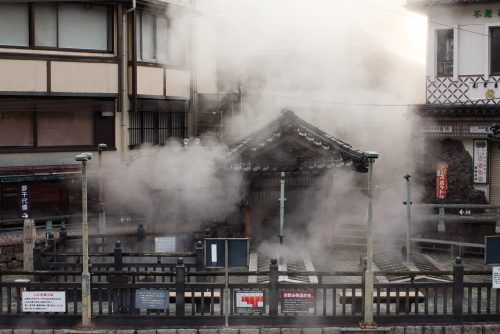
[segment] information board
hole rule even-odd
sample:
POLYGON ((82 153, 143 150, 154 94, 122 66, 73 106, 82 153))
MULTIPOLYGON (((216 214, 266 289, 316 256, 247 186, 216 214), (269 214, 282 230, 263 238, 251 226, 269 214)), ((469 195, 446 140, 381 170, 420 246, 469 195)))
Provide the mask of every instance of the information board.
POLYGON ((222 238, 205 238, 205 266, 211 268, 221 268, 225 267, 226 253, 226 242, 227 240, 228 255, 227 253, 228 261, 228 267, 232 268, 237 267, 248 267, 249 259, 249 243, 248 238, 230 238, 226 239, 222 238))
POLYGON ((66 312, 66 296, 64 291, 22 291, 22 308, 23 312, 66 312))
POLYGON ((157 309, 164 310, 168 308, 169 300, 169 289, 136 289, 135 292, 135 308, 140 309, 157 309))
POLYGON ((316 294, 314 290, 281 290, 281 309, 283 313, 315 313, 316 298, 316 294))
POLYGON ((492 269, 492 287, 496 289, 499 289, 500 287, 500 266, 494 266, 492 269))
POLYGON ((500 235, 495 235, 493 236, 486 236, 485 239, 485 264, 490 265, 500 265, 500 235))
POLYGON ((174 236, 165 236, 163 237, 155 237, 155 252, 158 253, 166 253, 175 252, 176 250, 176 237, 174 236))
POLYGON ((234 295, 234 301, 235 299, 234 308, 234 314, 263 314, 265 309, 265 305, 264 290, 235 290, 234 295))

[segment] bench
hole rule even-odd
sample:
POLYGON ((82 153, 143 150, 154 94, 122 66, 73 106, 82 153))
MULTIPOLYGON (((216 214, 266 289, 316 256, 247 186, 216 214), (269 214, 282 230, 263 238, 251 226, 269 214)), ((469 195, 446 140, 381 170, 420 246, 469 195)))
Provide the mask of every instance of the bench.
MULTIPOLYGON (((391 304, 398 303, 398 295, 399 297, 399 303, 398 307, 399 312, 404 313, 406 312, 406 303, 408 299, 408 307, 409 305, 408 313, 411 309, 411 305, 416 303, 418 300, 418 303, 423 303, 425 300, 425 295, 419 291, 417 296, 414 290, 407 293, 406 291, 399 291, 399 294, 395 291, 390 291, 388 295, 386 291, 381 291, 379 297, 375 291, 373 294, 373 302, 379 301, 380 304, 385 304, 389 303, 391 304)), ((363 302, 362 293, 359 291, 355 291, 354 298, 352 294, 352 290, 346 290, 345 293, 342 290, 339 294, 339 299, 340 303, 351 304, 354 309, 355 313, 362 313, 363 309, 363 302)))
POLYGON ((471 243, 458 241, 446 240, 433 239, 419 238, 411 238, 412 244, 418 244, 431 245, 431 247, 427 246, 420 247, 432 250, 443 250, 443 248, 436 247, 436 245, 442 245, 450 247, 450 254, 454 257, 458 256, 463 257, 466 249, 477 249, 478 251, 473 252, 469 250, 468 253, 479 254, 484 254, 485 246, 484 244, 471 243))

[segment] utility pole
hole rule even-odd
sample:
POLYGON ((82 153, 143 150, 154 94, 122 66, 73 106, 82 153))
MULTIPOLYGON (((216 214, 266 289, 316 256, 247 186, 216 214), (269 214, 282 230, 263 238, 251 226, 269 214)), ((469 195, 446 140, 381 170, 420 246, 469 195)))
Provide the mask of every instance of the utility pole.
POLYGON ((376 327, 373 320, 373 292, 374 288, 373 268, 373 232, 372 209, 373 195, 372 197, 373 183, 373 166, 374 162, 378 157, 378 153, 371 151, 365 153, 368 161, 368 219, 367 242, 367 267, 365 273, 364 300, 364 321, 363 326, 367 328, 376 327))
POLYGON ((81 153, 75 157, 75 161, 82 161, 82 256, 83 265, 82 274, 82 327, 91 327, 90 315, 91 317, 90 306, 90 279, 89 266, 88 243, 88 223, 87 200, 87 163, 92 157, 92 153, 81 153))

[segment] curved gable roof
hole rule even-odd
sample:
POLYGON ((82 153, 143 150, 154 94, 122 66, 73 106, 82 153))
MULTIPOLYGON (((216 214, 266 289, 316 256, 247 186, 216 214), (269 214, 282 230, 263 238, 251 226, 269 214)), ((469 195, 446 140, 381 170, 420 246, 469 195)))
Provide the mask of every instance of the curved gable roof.
POLYGON ((249 171, 266 171, 270 170, 283 171, 298 171, 306 169, 318 169, 338 167, 346 167, 353 168, 359 172, 367 172, 367 159, 364 152, 355 149, 349 144, 323 131, 299 117, 292 110, 283 110, 280 116, 264 127, 231 146, 225 158, 231 169, 249 171), (285 144, 288 148, 287 154, 283 154, 285 144), (297 154, 297 150, 302 152, 297 154))

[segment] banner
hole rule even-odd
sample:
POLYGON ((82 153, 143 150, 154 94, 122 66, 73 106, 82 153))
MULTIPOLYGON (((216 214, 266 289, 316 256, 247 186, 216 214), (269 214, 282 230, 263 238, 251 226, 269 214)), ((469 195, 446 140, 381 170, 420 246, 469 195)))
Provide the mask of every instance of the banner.
POLYGON ((436 198, 439 199, 445 199, 447 195, 447 180, 448 164, 443 162, 439 162, 438 164, 437 162, 436 175, 436 198))
POLYGON ((487 184, 488 180, 487 178, 488 174, 488 144, 487 140, 474 140, 473 151, 473 182, 477 184, 487 184))

